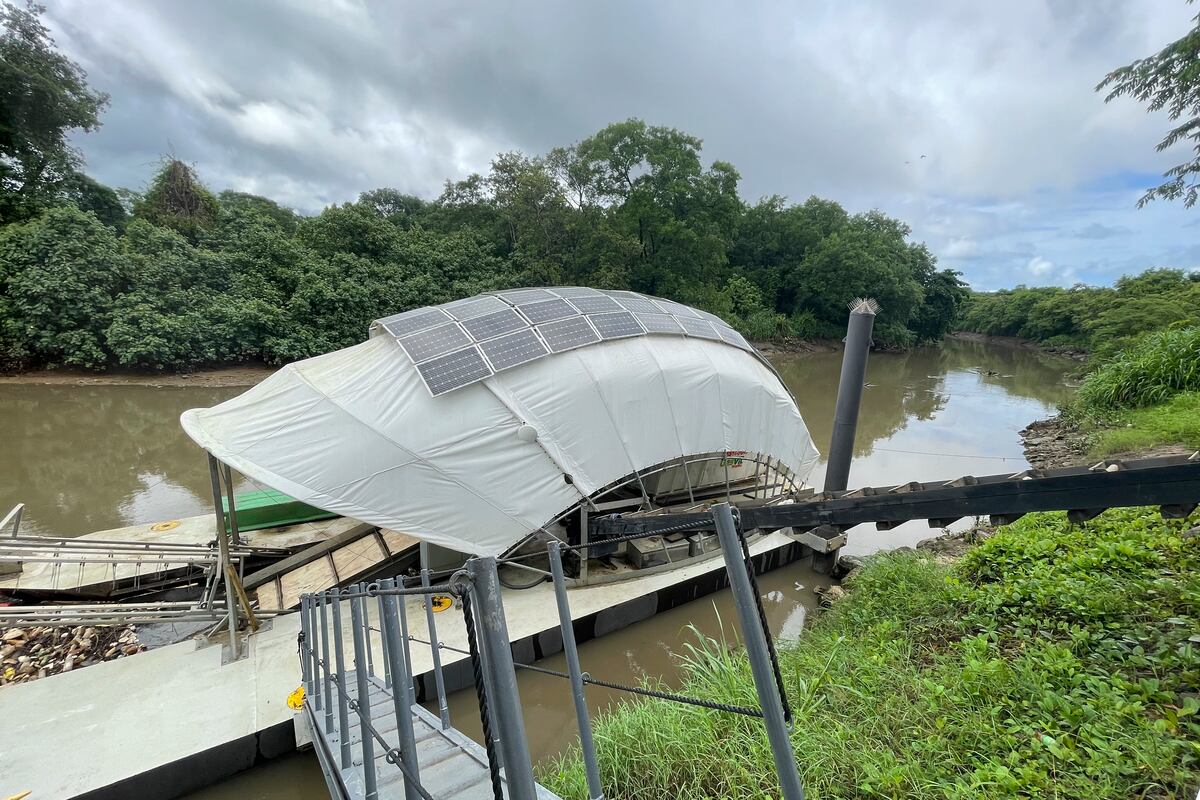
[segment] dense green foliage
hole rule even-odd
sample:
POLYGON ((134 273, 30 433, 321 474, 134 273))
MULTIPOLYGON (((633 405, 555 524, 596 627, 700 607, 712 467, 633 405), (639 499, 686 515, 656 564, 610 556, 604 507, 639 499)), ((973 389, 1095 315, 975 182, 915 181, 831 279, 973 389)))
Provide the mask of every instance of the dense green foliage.
MULTIPOLYGON (((922 553, 876 555, 851 584, 851 593, 781 653, 783 671, 797 719, 791 736, 808 794, 814 800, 833 798, 968 798, 1035 797, 1077 798, 1190 797, 1200 777, 1197 683, 1200 679, 1200 650, 1193 635, 1200 622, 1200 538, 1183 536, 1185 523, 1162 521, 1150 510, 1110 511, 1083 526, 1071 526, 1061 514, 1032 515, 1001 531, 950 567, 922 553)), ((637 700, 623 703, 596 721, 596 738, 606 795, 617 798, 755 798, 774 795, 776 784, 770 751, 759 721, 668 702, 637 700)), ((745 657, 709 639, 685 655, 687 693, 746 706, 757 702, 745 657)), ((571 757, 543 771, 542 779, 565 797, 587 798, 581 763, 571 757)))
POLYGON ((1169 119, 1177 123, 1157 145, 1157 151, 1163 151, 1181 141, 1191 145, 1194 157, 1166 171, 1164 183, 1147 191, 1139 201, 1139 207, 1154 199, 1183 199, 1187 207, 1192 207, 1200 196, 1200 74, 1200 16, 1196 16, 1194 24, 1185 35, 1150 57, 1139 59, 1108 74, 1096 88, 1107 91, 1106 102, 1125 95, 1145 103, 1149 112, 1166 110, 1169 119))
POLYGON ((98 114, 107 102, 106 95, 89 90, 83 70, 55 50, 53 41, 38 17, 40 9, 30 4, 24 9, 5 2, 0 8, 0 224, 24 219, 65 198, 74 199, 80 194, 79 155, 68 143, 67 135, 72 129, 92 130, 99 126, 98 114))
POLYGON ((973 293, 964 307, 959 323, 960 329, 992 335, 1022 337, 1046 344, 1092 351, 1102 356, 1112 354, 1136 341, 1142 334, 1170 327, 1188 327, 1200 325, 1200 272, 1171 269, 1150 269, 1140 274, 1120 277, 1113 288, 1078 286, 1068 289, 1056 287, 1024 287, 987 293, 973 293))
POLYGON ((1156 331, 1111 357, 1101 360, 1087 376, 1079 388, 1079 401, 1085 408, 1096 411, 1144 407, 1163 402, 1179 392, 1200 389, 1200 327, 1156 331))
POLYGON ((60 365, 165 369, 255 361, 278 363, 361 342, 372 319, 411 308, 505 287, 551 284, 630 288, 694 304, 715 312, 753 338, 842 336, 847 305, 855 296, 875 296, 884 307, 875 327, 878 342, 901 346, 938 338, 950 328, 967 293, 953 270, 939 270, 926 247, 909 241, 909 227, 877 212, 851 215, 835 202, 813 198, 797 206, 773 196, 750 206, 738 194, 739 173, 727 162, 702 163, 700 139, 674 129, 628 119, 542 157, 503 152, 486 173, 447 183, 441 196, 431 202, 384 187, 308 218, 256 195, 225 191, 214 197, 187 163, 167 158, 142 194, 111 190, 77 173, 78 155, 65 144, 69 129, 93 129, 106 98, 87 89, 80 68, 55 51, 33 8, 4 6, 0 86, 0 202, 0 331, 0 367, 23 368, 60 365))

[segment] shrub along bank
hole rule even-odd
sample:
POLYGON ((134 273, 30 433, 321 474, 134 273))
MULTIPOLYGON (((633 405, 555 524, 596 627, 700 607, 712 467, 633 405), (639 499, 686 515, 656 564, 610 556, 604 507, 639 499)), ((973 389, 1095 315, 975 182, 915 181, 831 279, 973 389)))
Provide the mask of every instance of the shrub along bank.
MULTIPOLYGON (((997 533, 951 565, 923 552, 876 555, 850 583, 850 594, 779 655, 796 718, 792 739, 810 798, 990 798, 1001 797, 1112 798, 1193 796, 1200 781, 1200 699, 1200 537, 1188 533, 1186 523, 1160 520, 1152 510, 1114 510, 1082 526, 1070 526, 1062 514, 1031 515, 997 533)), ((625 702, 596 721, 596 740, 608 797, 667 798, 759 798, 778 791, 763 726, 751 719, 658 701, 625 702)), ((687 693, 743 705, 757 702, 745 657, 709 640, 689 650, 685 657, 687 693)), ((570 756, 543 771, 542 780, 565 797, 587 798, 581 762, 570 756)))

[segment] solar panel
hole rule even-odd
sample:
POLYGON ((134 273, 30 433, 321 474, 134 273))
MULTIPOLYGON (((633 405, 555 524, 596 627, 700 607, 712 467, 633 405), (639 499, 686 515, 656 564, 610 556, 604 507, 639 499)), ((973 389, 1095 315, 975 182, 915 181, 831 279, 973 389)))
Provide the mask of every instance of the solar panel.
POLYGON ((573 317, 557 321, 538 325, 537 329, 548 344, 552 352, 557 353, 600 341, 598 336, 585 317, 573 317))
POLYGON ((528 323, 512 308, 505 309, 464 321, 463 326, 477 342, 517 330, 528 327, 528 323))
POLYGON ((553 287, 552 292, 562 297, 569 298, 591 296, 602 296, 598 290, 586 287, 553 287))
POLYGON ((649 333, 665 333, 683 335, 683 331, 680 325, 671 315, 658 313, 649 314, 635 313, 635 317, 649 333))
POLYGON ((443 307, 453 317, 460 320, 470 319, 490 313, 507 309, 509 305, 499 298, 491 295, 485 295, 468 301, 455 303, 443 307))
POLYGON ((627 298, 623 297, 618 299, 619 304, 628 310, 634 312, 655 314, 662 313, 662 309, 651 300, 643 298, 627 298))
POLYGON ((456 323, 448 323, 397 339, 399 343, 414 362, 418 363, 455 350, 471 343, 470 339, 456 323))
POLYGON ((572 316, 576 316, 579 312, 565 300, 556 298, 554 299, 521 305, 517 309, 532 323, 540 323, 572 316))
POLYGON ((726 325, 713 325, 721 339, 725 342, 746 350, 752 351, 753 349, 747 340, 738 332, 732 328, 726 325))
POLYGON ((380 324, 392 335, 398 338, 433 326, 447 321, 448 317, 444 312, 437 308, 421 308, 395 315, 379 320, 380 324))
POLYGON ((496 372, 534 360, 548 354, 548 350, 531 328, 481 343, 480 347, 496 372))
POLYGON ((539 358, 607 340, 650 334, 686 335, 717 341, 755 354, 755 349, 743 336, 717 316, 676 302, 625 290, 603 290, 570 286, 514 289, 467 298, 438 306, 411 310, 374 321, 372 335, 385 331, 394 336, 420 373, 432 395, 441 394, 539 358))
POLYGON ((721 339, 711 324, 705 320, 690 318, 679 318, 678 321, 683 327, 687 335, 697 337, 719 340, 721 339))
POLYGON ((431 394, 436 396, 489 377, 493 373, 481 355, 477 347, 472 346, 437 358, 416 366, 431 394))
POLYGON ((621 306, 612 298, 601 295, 594 296, 576 297, 570 298, 570 302, 583 313, 598 313, 622 310, 621 306))
POLYGON ((695 310, 682 304, 669 300, 657 299, 656 301, 663 310, 680 317, 699 318, 699 313, 695 310))
POLYGON ((510 303, 515 305, 543 300, 553 299, 554 295, 544 289, 535 288, 531 289, 512 290, 500 293, 500 296, 510 303))
POLYGON ((606 340, 639 335, 645 332, 630 312, 623 311, 615 313, 593 315, 588 317, 602 338, 606 340))

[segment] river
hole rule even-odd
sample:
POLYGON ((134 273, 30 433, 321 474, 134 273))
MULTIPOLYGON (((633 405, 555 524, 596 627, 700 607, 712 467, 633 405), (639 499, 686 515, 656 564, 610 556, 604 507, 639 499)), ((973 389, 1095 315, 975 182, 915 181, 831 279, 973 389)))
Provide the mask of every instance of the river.
MULTIPOLYGON (((0 513, 16 502, 26 502, 25 532, 71 536, 90 531, 158 521, 211 511, 206 460, 179 428, 178 416, 186 408, 211 405, 239 393, 243 388, 24 385, 0 384, 0 409, 6 458, 0 461, 0 513)), ((1025 465, 1018 431, 1031 421, 1046 416, 1071 393, 1063 380, 1074 362, 1007 345, 947 339, 943 346, 871 355, 850 479, 851 487, 1017 471, 1025 465)), ((688 625, 714 637, 735 617, 727 591, 692 603, 580 646, 584 668, 609 680, 634 681, 644 674, 672 683, 677 676, 673 654, 694 636, 688 625)), ((325 798, 323 779, 312 755, 298 754, 259 767, 194 795, 195 800, 325 798)), ((772 356, 772 360, 795 396, 814 439, 823 450, 829 442, 841 353, 772 356)), ((518 676, 532 752, 538 760, 555 756, 575 736, 573 714, 564 682, 525 671, 518 676)), ((760 578, 772 629, 783 638, 797 635, 816 600, 813 589, 824 580, 799 563, 760 578)), ((932 535, 924 523, 910 523, 884 533, 865 525, 851 532, 845 553, 865 553, 913 544, 932 535)), ((467 734, 478 736, 478 721, 470 692, 452 698, 452 718, 467 734)), ((594 712, 618 699, 610 692, 588 690, 594 712)), ((823 464, 809 481, 820 486, 823 464)), ((544 663, 561 668, 561 655, 544 663)))

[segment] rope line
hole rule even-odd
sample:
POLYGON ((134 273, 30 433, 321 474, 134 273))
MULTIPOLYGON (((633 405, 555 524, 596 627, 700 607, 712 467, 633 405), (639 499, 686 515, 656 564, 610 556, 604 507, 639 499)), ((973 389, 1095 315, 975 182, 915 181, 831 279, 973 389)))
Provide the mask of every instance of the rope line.
MULTIPOLYGON (((461 594, 462 608, 468 640, 469 652, 477 697, 493 795, 495 800, 504 800, 503 789, 500 776, 500 767, 490 723, 490 718, 486 688, 483 677, 482 665, 478 647, 470 591, 461 594)), ((409 639, 414 639, 410 634, 409 639)))
POLYGON ((792 725, 792 710, 786 693, 773 637, 770 629, 756 577, 752 559, 746 539, 740 525, 740 517, 735 517, 735 529, 741 546, 744 563, 751 587, 759 620, 766 643, 778 692, 781 702, 785 723, 792 725))
MULTIPOLYGON (((762 710, 691 697, 684 695, 645 688, 620 684, 592 677, 584 672, 582 679, 584 683, 638 695, 677 702, 720 711, 758 718, 763 718, 762 710)), ((569 680, 570 674, 548 668, 514 661, 514 667, 555 677, 569 680)), ((466 655, 471 655, 468 651, 440 642, 435 645, 410 634, 409 640, 415 642, 466 655)))

